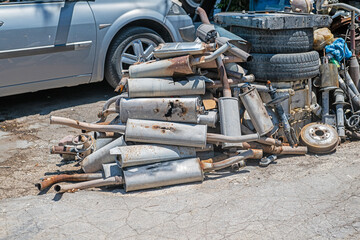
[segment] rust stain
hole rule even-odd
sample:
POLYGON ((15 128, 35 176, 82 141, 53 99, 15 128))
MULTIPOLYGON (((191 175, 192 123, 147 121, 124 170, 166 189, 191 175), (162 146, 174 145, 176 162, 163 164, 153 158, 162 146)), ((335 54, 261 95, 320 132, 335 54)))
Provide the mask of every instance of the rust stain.
POLYGON ((157 125, 153 125, 152 127, 155 131, 156 130, 160 129, 163 134, 164 132, 165 134, 166 130, 173 132, 174 132, 177 130, 173 127, 162 127, 157 125))
POLYGON ((170 101, 168 104, 168 109, 164 116, 164 117, 169 118, 170 118, 175 114, 180 117, 180 118, 185 116, 188 112, 190 110, 186 107, 185 107, 184 103, 180 101, 178 99, 174 101, 170 101))
POLYGON ((179 57, 178 57, 166 60, 168 61, 172 64, 166 69, 170 72, 173 73, 173 76, 190 74, 194 74, 194 70, 192 66, 190 64, 190 55, 185 56, 179 57))

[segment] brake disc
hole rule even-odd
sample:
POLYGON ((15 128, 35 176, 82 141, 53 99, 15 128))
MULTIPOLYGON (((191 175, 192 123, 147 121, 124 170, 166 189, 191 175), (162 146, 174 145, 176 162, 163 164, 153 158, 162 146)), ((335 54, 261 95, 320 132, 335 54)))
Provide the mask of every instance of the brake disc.
POLYGON ((316 153, 329 153, 335 150, 339 142, 339 137, 337 132, 334 128, 329 125, 321 123, 310 123, 302 128, 300 135, 301 143, 308 147, 309 152, 316 153))

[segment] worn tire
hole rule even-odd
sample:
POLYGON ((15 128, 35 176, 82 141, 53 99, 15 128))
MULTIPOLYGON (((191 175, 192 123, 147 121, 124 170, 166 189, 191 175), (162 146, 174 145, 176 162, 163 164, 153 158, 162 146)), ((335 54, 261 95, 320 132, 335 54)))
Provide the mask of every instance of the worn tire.
POLYGON ((145 38, 150 40, 157 44, 165 42, 160 36, 160 35, 151 29, 143 27, 131 27, 125 29, 118 34, 114 39, 109 47, 105 63, 105 79, 112 87, 116 88, 121 78, 121 71, 119 68, 119 63, 121 60, 121 55, 127 45, 133 41, 140 38, 145 38))
POLYGON ((312 78, 319 74, 319 54, 315 51, 305 53, 285 54, 252 54, 253 58, 251 62, 244 64, 246 69, 251 73, 255 75, 256 81, 288 81, 286 82, 293 81, 302 80, 312 78))
POLYGON ((271 54, 284 53, 299 53, 311 51, 313 48, 313 42, 314 38, 313 29, 296 29, 274 30, 269 30, 257 29, 238 27, 233 27, 233 32, 237 35, 243 38, 248 41, 252 44, 251 53, 267 53, 271 54))

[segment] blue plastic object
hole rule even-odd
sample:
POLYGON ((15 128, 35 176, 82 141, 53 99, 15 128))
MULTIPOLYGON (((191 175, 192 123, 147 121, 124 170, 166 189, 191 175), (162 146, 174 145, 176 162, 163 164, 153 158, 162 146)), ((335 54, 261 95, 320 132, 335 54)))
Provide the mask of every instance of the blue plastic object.
POLYGON ((325 48, 326 53, 331 54, 333 58, 334 58, 339 62, 341 62, 345 56, 346 59, 349 59, 352 55, 352 53, 348 48, 347 44, 346 44, 344 39, 340 38, 337 38, 331 45, 327 45, 325 48))

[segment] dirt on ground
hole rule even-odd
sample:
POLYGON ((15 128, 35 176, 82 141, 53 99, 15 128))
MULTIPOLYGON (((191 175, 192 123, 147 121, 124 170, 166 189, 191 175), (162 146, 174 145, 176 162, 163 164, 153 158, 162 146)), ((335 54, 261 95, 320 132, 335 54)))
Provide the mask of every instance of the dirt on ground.
POLYGON ((57 89, 0 98, 0 199, 39 194, 39 192, 35 185, 41 177, 62 173, 74 173, 80 170, 77 162, 65 161, 58 155, 50 155, 50 147, 58 144, 59 140, 67 135, 75 134, 79 134, 80 130, 70 128, 58 125, 51 125, 49 120, 51 115, 71 118, 87 122, 98 121, 97 114, 101 109, 106 100, 115 95, 114 91, 104 82, 73 87, 57 89))

